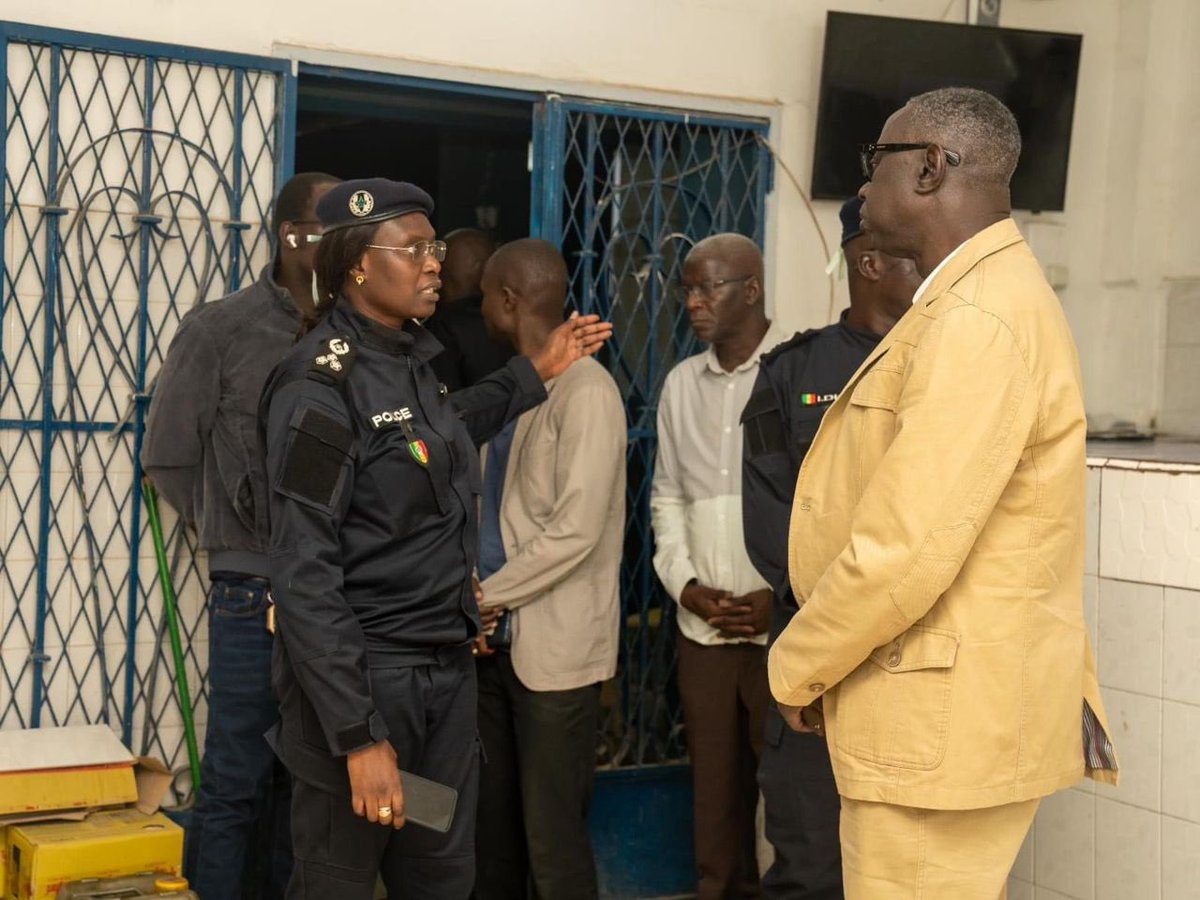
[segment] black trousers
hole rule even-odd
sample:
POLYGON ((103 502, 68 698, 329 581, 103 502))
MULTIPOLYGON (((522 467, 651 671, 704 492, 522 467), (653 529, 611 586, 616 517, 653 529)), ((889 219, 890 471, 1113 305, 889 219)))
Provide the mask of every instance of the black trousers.
POLYGON ((763 896, 780 900, 840 900, 843 896, 839 827, 840 800, 835 783, 825 739, 814 734, 794 732, 783 720, 773 702, 768 713, 765 745, 758 769, 758 782, 765 802, 765 834, 775 851, 775 861, 763 876, 763 896))
POLYGON ((469 896, 475 875, 474 838, 478 787, 479 753, 476 722, 477 693, 474 661, 466 646, 443 664, 370 669, 372 695, 388 726, 400 768, 458 789, 459 795, 452 829, 445 835, 409 823, 399 830, 371 823, 353 813, 350 798, 328 792, 296 778, 293 788, 292 813, 294 868, 287 895, 290 900, 373 900, 378 876, 382 876, 390 900, 464 900, 469 896))
POLYGON ((477 900, 527 900, 530 882, 538 900, 591 900, 598 896, 595 866, 586 822, 593 789, 599 710, 600 684, 562 691, 530 691, 518 680, 508 653, 501 652, 479 660, 479 728, 485 757, 481 773, 476 849, 478 875, 475 890, 477 900))

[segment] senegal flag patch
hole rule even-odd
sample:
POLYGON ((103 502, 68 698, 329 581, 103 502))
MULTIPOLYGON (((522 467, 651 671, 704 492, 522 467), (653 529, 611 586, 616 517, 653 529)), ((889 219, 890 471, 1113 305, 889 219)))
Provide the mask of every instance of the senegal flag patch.
POLYGON ((413 458, 419 463, 424 466, 428 465, 429 457, 427 447, 423 440, 417 439, 409 442, 408 448, 413 458))

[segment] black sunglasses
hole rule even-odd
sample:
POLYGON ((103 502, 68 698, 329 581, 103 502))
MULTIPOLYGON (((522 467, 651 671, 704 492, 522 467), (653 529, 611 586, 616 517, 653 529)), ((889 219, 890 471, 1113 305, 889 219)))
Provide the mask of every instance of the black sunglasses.
MULTIPOLYGON (((877 163, 875 159, 876 155, 902 151, 923 150, 940 145, 929 142, 923 143, 867 143, 860 145, 859 155, 863 174, 867 181, 871 180, 877 163)), ((961 164, 961 154, 945 148, 941 148, 948 164, 952 166, 957 166, 961 164)))

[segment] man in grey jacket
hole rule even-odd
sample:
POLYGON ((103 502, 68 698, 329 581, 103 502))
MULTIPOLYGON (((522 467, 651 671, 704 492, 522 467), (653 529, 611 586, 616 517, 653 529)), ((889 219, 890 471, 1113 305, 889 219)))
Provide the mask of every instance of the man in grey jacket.
POLYGON ((195 890, 206 900, 239 900, 245 884, 262 879, 248 894, 282 899, 291 867, 287 777, 263 736, 279 716, 270 683, 272 637, 267 628, 269 589, 266 552, 268 536, 266 478, 257 438, 257 405, 266 378, 295 342, 302 320, 313 313, 312 276, 315 245, 307 237, 319 233, 314 204, 339 179, 320 173, 298 173, 283 186, 272 210, 272 226, 277 243, 274 257, 253 284, 229 296, 193 309, 182 320, 164 361, 150 409, 141 460, 158 491, 198 535, 200 548, 207 552, 209 569, 209 711, 201 778, 189 839, 187 873, 195 890))

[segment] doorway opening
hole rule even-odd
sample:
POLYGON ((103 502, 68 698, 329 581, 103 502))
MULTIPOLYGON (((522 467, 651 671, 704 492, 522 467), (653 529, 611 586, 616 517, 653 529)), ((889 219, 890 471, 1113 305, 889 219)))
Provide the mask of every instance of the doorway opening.
POLYGON ((314 71, 301 67, 298 82, 295 157, 295 171, 324 171, 342 178, 383 177, 418 184, 437 200, 432 224, 440 235, 461 227, 481 228, 501 243, 530 235, 533 101, 515 96, 494 96, 355 77, 355 73, 314 71))

